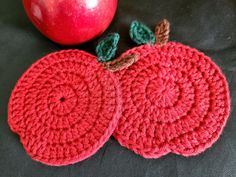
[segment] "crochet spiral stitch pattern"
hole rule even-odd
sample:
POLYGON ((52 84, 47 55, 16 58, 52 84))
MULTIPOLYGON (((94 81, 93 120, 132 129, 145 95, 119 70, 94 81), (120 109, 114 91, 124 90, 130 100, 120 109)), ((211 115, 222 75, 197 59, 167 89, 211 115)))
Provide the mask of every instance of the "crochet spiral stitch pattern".
POLYGON ((179 43, 170 42, 161 47, 157 44, 152 46, 148 45, 143 45, 127 51, 123 56, 134 54, 139 56, 138 61, 130 67, 115 73, 120 82, 123 102, 122 111, 122 116, 113 135, 119 142, 123 146, 146 158, 158 158, 171 152, 185 156, 190 156, 199 154, 211 146, 219 137, 225 125, 229 115, 230 109, 230 100, 229 91, 226 79, 216 64, 208 57, 197 50, 179 43))
POLYGON ((10 128, 19 135, 22 143, 28 154, 35 160, 45 164, 56 166, 71 164, 85 159, 92 155, 108 140, 116 126, 120 115, 121 103, 119 85, 116 80, 110 72, 106 70, 96 61, 96 57, 82 51, 76 50, 64 50, 66 51, 57 52, 44 57, 31 66, 23 75, 19 80, 14 89, 10 98, 8 112, 8 120, 10 128))

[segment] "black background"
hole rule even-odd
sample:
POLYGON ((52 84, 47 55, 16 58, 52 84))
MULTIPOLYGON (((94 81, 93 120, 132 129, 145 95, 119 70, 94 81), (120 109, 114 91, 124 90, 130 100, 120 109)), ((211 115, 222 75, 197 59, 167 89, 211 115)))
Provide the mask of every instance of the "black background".
MULTIPOLYGON (((171 22, 171 40, 181 42, 196 48, 204 52, 208 55, 221 67, 229 82, 231 93, 231 116, 223 133, 219 140, 209 149, 198 156, 187 158, 171 154, 155 160, 147 160, 122 147, 112 138, 92 157, 82 162, 73 165, 61 167, 50 167, 34 161, 26 154, 19 140, 18 136, 12 133, 9 128, 7 122, 7 105, 10 94, 17 80, 26 69, 34 62, 46 54, 62 49, 67 48, 56 44, 43 37, 32 25, 27 18, 25 14, 20 0, 1 0, 0 3, 0 176, 3 177, 178 177, 236 177, 236 119, 235 115, 236 95, 236 0, 120 0, 116 16, 112 24, 103 36, 107 33, 112 32, 118 32, 122 35, 119 47, 118 55, 135 45, 130 39, 128 33, 130 22, 135 19, 142 21, 153 28, 158 21, 165 17, 171 22)), ((86 44, 68 48, 78 48, 95 54, 95 48, 98 38, 86 44)))

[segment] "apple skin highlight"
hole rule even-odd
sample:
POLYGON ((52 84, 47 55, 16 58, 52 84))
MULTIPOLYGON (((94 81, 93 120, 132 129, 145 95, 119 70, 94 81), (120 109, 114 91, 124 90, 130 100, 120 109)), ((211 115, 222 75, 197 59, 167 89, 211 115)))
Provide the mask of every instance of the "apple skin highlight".
POLYGON ((53 41, 60 44, 65 45, 75 45, 83 43, 88 41, 100 35, 107 29, 111 22, 115 14, 117 7, 118 0, 22 0, 24 8, 28 16, 31 21, 40 32, 53 41))

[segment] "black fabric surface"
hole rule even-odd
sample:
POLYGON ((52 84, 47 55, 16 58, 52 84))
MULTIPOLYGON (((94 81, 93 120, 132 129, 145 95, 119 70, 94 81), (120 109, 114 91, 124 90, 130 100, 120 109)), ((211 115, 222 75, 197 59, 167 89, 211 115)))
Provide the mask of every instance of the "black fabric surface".
POLYGON ((223 133, 218 141, 209 149, 198 156, 187 158, 172 154, 170 154, 159 159, 150 160, 145 159, 122 147, 112 138, 92 157, 82 162, 73 165, 61 167, 50 167, 34 161, 27 155, 21 144, 17 135, 11 132, 7 123, 7 105, 10 94, 17 80, 28 67, 35 61, 48 53, 67 48, 78 48, 95 54, 95 47, 99 39, 96 39, 83 45, 72 47, 66 47, 58 45, 50 41, 39 33, 30 22, 25 14, 20 0, 1 0, 0 3, 0 177, 179 177, 236 177, 236 122, 235 111, 236 103, 236 0, 230 0, 120 0, 116 16, 112 24, 103 36, 110 32, 119 32, 121 36, 119 47, 118 55, 135 45, 130 39, 128 34, 130 22, 135 19, 142 21, 153 28, 158 21, 165 17, 171 22, 171 40, 180 42, 196 48, 202 51, 208 55, 221 67, 229 82, 231 94, 231 116, 223 133))

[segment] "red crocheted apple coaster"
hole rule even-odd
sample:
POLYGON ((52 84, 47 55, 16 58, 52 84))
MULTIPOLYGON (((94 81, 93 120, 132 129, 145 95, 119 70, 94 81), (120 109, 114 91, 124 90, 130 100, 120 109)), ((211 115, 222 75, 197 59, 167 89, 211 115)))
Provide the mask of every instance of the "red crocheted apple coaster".
POLYGON ((18 134, 25 149, 30 156, 35 160, 50 165, 58 166, 70 164, 80 161, 94 154, 109 138, 116 126, 120 115, 121 103, 119 89, 117 81, 110 72, 106 70, 96 61, 96 57, 82 51, 76 50, 68 50, 51 54, 39 60, 29 68, 19 80, 12 93, 9 104, 8 121, 11 129, 18 134))
POLYGON ((220 69, 215 65, 211 59, 195 49, 186 46, 179 43, 170 42, 162 47, 156 44, 152 46, 144 45, 127 51, 123 56, 128 56, 132 54, 139 56, 139 60, 130 67, 115 73, 120 80, 123 101, 122 116, 115 131, 114 135, 121 145, 130 149, 146 158, 157 158, 171 152, 187 156, 195 155, 210 147, 219 137, 221 133, 229 115, 230 103, 229 91, 226 80, 220 69))

